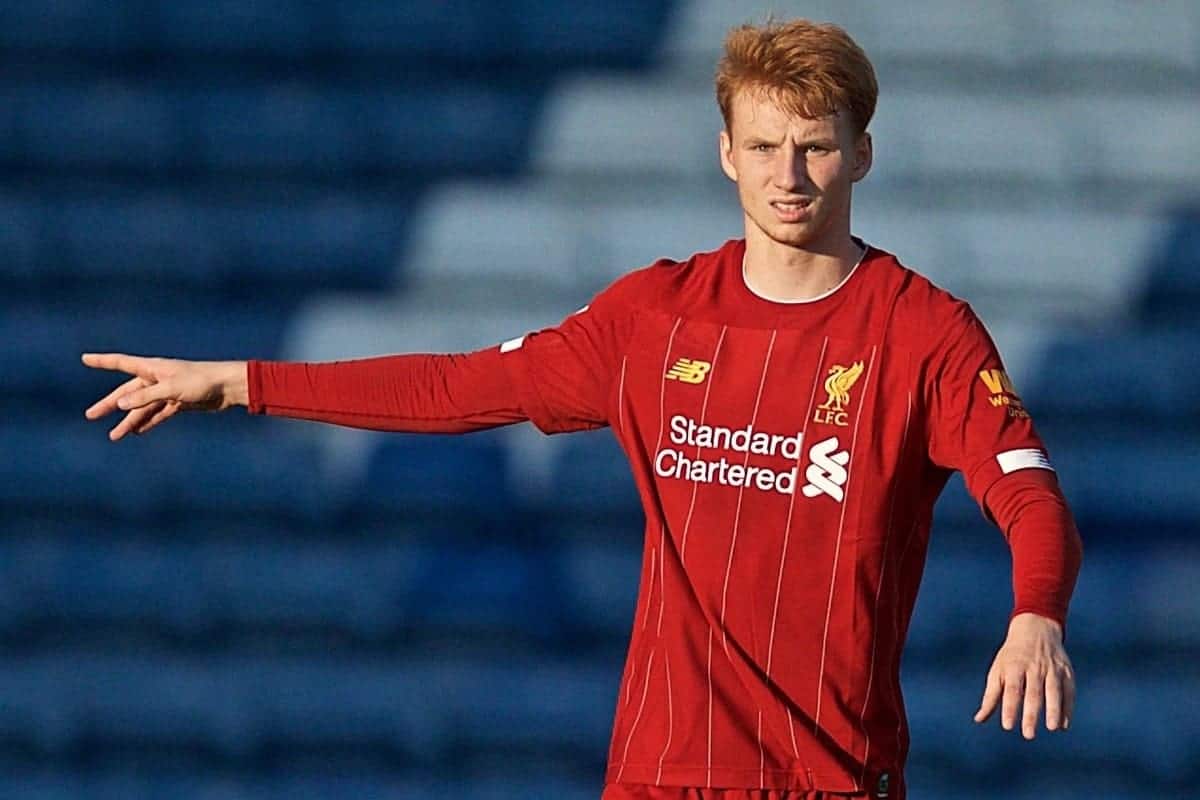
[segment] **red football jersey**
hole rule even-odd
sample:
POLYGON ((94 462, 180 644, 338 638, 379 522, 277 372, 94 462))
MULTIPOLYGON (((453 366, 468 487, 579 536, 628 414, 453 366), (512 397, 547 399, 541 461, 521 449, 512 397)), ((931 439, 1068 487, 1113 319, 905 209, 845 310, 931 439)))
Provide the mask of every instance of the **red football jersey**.
POLYGON ((953 469, 962 471, 968 490, 1000 525, 1012 548, 1015 607, 1063 622, 1080 561, 1080 543, 1043 448, 986 331, 967 305, 873 247, 839 286, 807 302, 777 302, 754 295, 743 278, 743 240, 680 263, 665 261, 623 277, 559 326, 466 355, 401 354, 327 364, 248 361, 249 411, 386 430, 463 432, 530 419, 547 433, 611 426, 630 461, 647 518, 643 562, 635 620, 616 710, 606 783, 699 787, 869 793, 901 800, 908 736, 899 682, 900 657, 925 560, 933 504, 953 469))
POLYGON ((744 240, 681 263, 663 261, 623 277, 560 325, 504 343, 501 357, 521 397, 521 409, 546 433, 611 426, 633 468, 647 523, 635 622, 617 705, 606 781, 704 787, 759 787, 900 795, 908 737, 899 679, 900 657, 924 564, 933 505, 953 469, 962 471, 969 492, 979 501, 998 478, 1021 468, 1049 468, 1048 457, 986 331, 969 306, 899 264, 892 255, 872 247, 840 285, 811 301, 779 302, 757 296, 743 280, 744 240))

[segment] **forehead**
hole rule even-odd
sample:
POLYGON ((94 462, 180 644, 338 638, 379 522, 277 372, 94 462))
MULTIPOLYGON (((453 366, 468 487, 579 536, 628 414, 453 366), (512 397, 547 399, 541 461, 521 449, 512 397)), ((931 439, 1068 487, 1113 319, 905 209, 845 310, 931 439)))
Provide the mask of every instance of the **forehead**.
POLYGON ((781 136, 787 134, 800 138, 836 136, 849 126, 847 112, 840 110, 834 114, 818 118, 808 118, 783 108, 772 94, 764 91, 744 89, 736 93, 733 99, 731 123, 737 135, 772 134, 781 136))

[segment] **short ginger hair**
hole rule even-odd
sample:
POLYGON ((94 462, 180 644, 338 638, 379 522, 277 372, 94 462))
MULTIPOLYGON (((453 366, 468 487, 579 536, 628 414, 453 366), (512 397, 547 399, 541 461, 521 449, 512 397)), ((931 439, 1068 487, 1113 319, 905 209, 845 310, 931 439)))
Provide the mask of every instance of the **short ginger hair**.
POLYGON ((732 132, 732 107, 734 98, 740 90, 763 91, 786 111, 813 120, 846 110, 856 137, 864 133, 874 113, 878 94, 878 87, 873 67, 863 50, 841 27, 798 19, 782 23, 770 21, 761 26, 743 25, 732 29, 726 37, 723 56, 718 65, 716 80, 717 99, 727 131, 732 132))

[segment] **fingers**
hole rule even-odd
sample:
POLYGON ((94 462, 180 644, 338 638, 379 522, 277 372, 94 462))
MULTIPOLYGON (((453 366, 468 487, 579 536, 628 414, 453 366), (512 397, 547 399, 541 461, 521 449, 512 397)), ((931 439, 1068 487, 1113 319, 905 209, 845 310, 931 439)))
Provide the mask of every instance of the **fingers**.
POLYGON ((1069 729, 1073 713, 1075 701, 1075 678, 1072 667, 1068 664, 1063 669, 1062 685, 1063 691, 1063 711, 1062 728, 1065 730, 1069 729))
POLYGON ((83 353, 81 359, 83 364, 90 367, 102 369, 123 371, 132 374, 149 377, 149 358, 136 356, 120 353, 83 353))
POLYGON ((119 397, 117 401, 117 407, 123 410, 133 410, 161 401, 174 399, 175 390, 170 381, 163 380, 149 385, 143 388, 131 391, 119 397))
POLYGON ((1004 680, 1001 720, 1002 727, 1006 730, 1013 730, 1017 714, 1017 710, 1020 706, 1024 688, 1024 673, 1010 674, 1004 680))
POLYGON ((121 396, 130 391, 141 388, 148 384, 142 377, 134 377, 119 386, 103 398, 95 403, 85 411, 85 417, 89 419, 97 419, 117 409, 117 401, 121 396))
POLYGON ((118 441, 130 432, 137 432, 160 407, 160 403, 147 406, 132 410, 108 433, 111 441, 118 441))
POLYGON ((1003 686, 999 671, 994 668, 988 674, 985 688, 980 707, 973 718, 976 723, 981 723, 987 720, 995 709, 1000 699, 1003 686))
MULTIPOLYGON (((160 401, 162 404, 154 414, 147 420, 139 426, 133 429, 133 432, 137 434, 143 434, 147 432, 157 425, 173 416, 180 410, 181 406, 179 403, 167 401, 160 401)), ((159 405, 157 403, 138 410, 140 412, 159 405)))
POLYGON ((1050 731, 1058 730, 1062 722, 1062 685, 1057 669, 1051 669, 1046 676, 1045 686, 1046 728, 1050 731))
POLYGON ((1026 675, 1022 722, 1022 734, 1027 741, 1035 738, 1037 725, 1043 702, 1043 694, 1045 686, 1045 678, 1036 671, 1032 671, 1026 675))

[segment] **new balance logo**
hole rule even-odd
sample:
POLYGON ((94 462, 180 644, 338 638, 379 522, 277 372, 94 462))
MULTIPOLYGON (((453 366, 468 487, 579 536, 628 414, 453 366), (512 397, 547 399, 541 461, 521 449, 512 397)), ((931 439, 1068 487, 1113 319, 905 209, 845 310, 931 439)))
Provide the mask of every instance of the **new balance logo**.
POLYGON ((844 496, 843 488, 849 474, 845 468, 850 458, 848 451, 839 449, 838 437, 831 437, 813 445, 809 452, 810 464, 805 473, 808 482, 801 490, 807 498, 815 498, 822 494, 827 494, 840 503, 844 496))
POLYGON ((699 384, 703 382, 711 368, 712 363, 688 358, 680 358, 667 372, 665 376, 667 379, 676 380, 691 384, 699 384))

